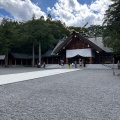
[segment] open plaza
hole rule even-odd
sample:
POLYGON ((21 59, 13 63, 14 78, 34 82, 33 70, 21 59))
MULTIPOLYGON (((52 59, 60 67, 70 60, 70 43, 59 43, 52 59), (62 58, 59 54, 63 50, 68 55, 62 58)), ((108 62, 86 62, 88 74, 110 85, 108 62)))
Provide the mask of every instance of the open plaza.
POLYGON ((54 65, 46 65, 46 68, 20 67, 11 67, 5 68, 1 67, 0 70, 0 120, 120 120, 120 77, 119 75, 120 71, 115 63, 114 67, 114 71, 112 70, 113 64, 106 65, 98 64, 97 65, 93 64, 87 64, 86 67, 80 67, 67 69, 69 68, 66 64, 62 69, 58 64, 54 65), (113 71, 116 74, 113 75, 113 71))
POLYGON ((47 0, 0 0, 0 120, 120 120, 120 0, 47 0))

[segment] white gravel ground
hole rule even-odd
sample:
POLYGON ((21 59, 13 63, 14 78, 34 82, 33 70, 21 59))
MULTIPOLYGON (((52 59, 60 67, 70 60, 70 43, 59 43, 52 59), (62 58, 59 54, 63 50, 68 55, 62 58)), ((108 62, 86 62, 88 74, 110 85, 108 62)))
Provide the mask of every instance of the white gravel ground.
MULTIPOLYGON (((113 70, 111 68, 103 66, 99 66, 88 66, 83 69, 70 69, 60 69, 60 71, 57 69, 49 69, 51 74, 56 73, 55 75, 40 77, 34 79, 17 82, 9 84, 0 85, 0 120, 120 120, 120 76, 114 75, 112 74, 113 70), (57 70, 58 71, 63 74, 58 74, 57 70)), ((32 76, 32 70, 34 74, 38 73, 39 76, 41 72, 48 70, 36 69, 30 68, 6 68, 1 70, 1 76, 6 75, 10 76, 11 73, 17 73, 12 75, 21 75, 21 78, 25 78, 24 75, 28 77, 32 76), (23 73, 18 73, 19 71, 23 73)), ((115 73, 120 72, 118 69, 115 69, 115 73)), ((15 80, 20 79, 16 76, 15 80)), ((4 79, 0 79, 0 81, 4 79)))

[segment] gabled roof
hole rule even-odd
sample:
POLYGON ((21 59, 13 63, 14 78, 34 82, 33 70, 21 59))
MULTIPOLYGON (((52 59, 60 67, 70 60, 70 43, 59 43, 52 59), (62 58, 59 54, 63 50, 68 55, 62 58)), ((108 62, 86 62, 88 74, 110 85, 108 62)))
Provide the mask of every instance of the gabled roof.
MULTIPOLYGON (((84 40, 85 42, 97 51, 99 52, 103 51, 108 52, 112 52, 110 48, 104 47, 103 43, 102 42, 102 37, 100 37, 94 38, 96 37, 92 38, 87 38, 82 35, 79 33, 76 34, 79 38, 80 39, 84 40)), ((59 41, 59 42, 56 46, 53 51, 53 54, 57 54, 59 51, 60 50, 69 43, 72 39, 73 35, 74 36, 73 33, 70 37, 65 40, 59 41)))
POLYGON ((65 40, 61 39, 63 40, 59 40, 58 44, 56 45, 51 54, 51 55, 55 55, 54 52, 54 50, 55 52, 57 48, 58 50, 58 47, 62 45, 65 40))
POLYGON ((103 51, 104 51, 108 53, 113 51, 109 48, 107 47, 104 47, 103 40, 103 38, 101 37, 95 37, 97 38, 93 37, 92 38, 88 38, 91 42, 100 47, 103 51))

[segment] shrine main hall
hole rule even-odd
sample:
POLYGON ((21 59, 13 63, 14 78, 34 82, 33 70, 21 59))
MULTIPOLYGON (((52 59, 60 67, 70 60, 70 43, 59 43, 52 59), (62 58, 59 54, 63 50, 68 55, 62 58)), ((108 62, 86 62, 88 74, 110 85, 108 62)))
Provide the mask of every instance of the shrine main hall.
POLYGON ((63 59, 66 64, 71 63, 75 61, 77 61, 77 62, 81 59, 86 61, 86 63, 91 64, 99 64, 112 63, 113 59, 112 61, 113 56, 112 51, 110 48, 104 46, 102 40, 103 42, 103 38, 101 37, 87 37, 80 33, 75 31, 73 31, 70 37, 67 38, 59 41, 55 48, 52 50, 47 51, 43 56, 44 61, 48 64, 53 63, 51 64, 58 63, 59 63, 60 59, 63 59))

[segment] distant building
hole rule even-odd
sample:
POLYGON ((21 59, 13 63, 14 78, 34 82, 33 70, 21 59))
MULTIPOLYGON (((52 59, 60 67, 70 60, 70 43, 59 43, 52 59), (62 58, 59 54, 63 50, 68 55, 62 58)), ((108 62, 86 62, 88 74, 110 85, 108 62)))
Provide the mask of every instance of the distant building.
POLYGON ((5 55, 0 55, 0 66, 3 66, 5 63, 5 55))

